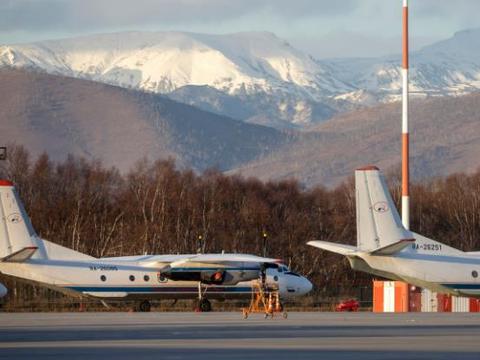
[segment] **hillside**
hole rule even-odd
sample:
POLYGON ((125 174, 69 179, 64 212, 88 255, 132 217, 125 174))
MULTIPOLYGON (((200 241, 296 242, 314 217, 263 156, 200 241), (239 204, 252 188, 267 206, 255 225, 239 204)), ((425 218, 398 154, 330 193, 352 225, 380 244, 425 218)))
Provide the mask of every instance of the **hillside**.
POLYGON ((13 142, 24 145, 35 155, 45 151, 54 159, 63 159, 69 153, 90 158, 101 159, 107 166, 114 165, 123 170, 129 169, 135 162, 144 157, 152 159, 173 157, 179 165, 201 170, 210 167, 217 167, 221 170, 226 170, 250 160, 288 140, 287 135, 273 129, 257 125, 252 125, 214 114, 155 95, 121 88, 90 81, 18 70, 1 69, 0 77, 0 144, 13 142))
MULTIPOLYGON (((282 179, 293 177, 298 179, 307 186, 322 185, 332 186, 352 175, 355 168, 367 164, 376 164, 386 171, 400 164, 401 103, 394 103, 361 110, 338 116, 313 128, 301 138, 282 147, 277 151, 231 172, 245 176, 256 176, 263 180, 282 179)), ((449 174, 455 172, 470 172, 480 168, 480 94, 476 93, 459 97, 449 97, 415 101, 411 103, 410 119, 411 123, 411 149, 413 181, 432 176, 449 174)))

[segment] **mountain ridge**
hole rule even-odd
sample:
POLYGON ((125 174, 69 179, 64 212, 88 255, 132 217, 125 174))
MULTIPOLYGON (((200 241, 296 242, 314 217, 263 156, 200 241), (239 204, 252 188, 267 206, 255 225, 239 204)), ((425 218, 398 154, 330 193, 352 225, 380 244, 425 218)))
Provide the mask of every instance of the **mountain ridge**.
MULTIPOLYGON (((230 174, 241 175, 246 177, 255 176, 264 181, 296 178, 308 187, 322 185, 331 187, 339 184, 353 174, 354 169, 367 164, 374 164, 386 171, 396 171, 400 169, 401 155, 401 103, 388 103, 339 115, 310 129, 308 136, 298 138, 261 158, 228 172, 230 174)), ((413 182, 437 176, 442 176, 457 172, 472 172, 480 168, 478 157, 480 150, 480 92, 462 96, 413 100, 410 107, 411 169, 413 182)))

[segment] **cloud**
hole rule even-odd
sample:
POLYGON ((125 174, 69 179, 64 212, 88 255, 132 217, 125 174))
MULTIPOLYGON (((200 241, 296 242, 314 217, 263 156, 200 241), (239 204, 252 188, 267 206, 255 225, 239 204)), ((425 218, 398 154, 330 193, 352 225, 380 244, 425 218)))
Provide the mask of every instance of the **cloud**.
POLYGON ((69 6, 64 1, 58 0, 39 1, 31 0, 7 0, 0 3, 0 30, 3 31, 9 30, 14 31, 34 30, 43 29, 48 29, 60 22, 59 19, 66 19, 69 6))
MULTIPOLYGON (((228 33, 242 31, 270 31, 311 52, 315 54, 341 54, 356 49, 367 42, 366 38, 373 39, 368 41, 379 46, 367 48, 378 48, 381 54, 391 38, 395 40, 400 32, 402 0, 213 0, 0 0, 0 43, 27 42, 95 33, 131 30, 172 30, 214 33, 228 33), (348 32, 359 36, 347 36, 337 40, 325 36, 333 32, 348 32)), ((476 0, 411 0, 410 4, 412 24, 411 33, 414 38, 446 38, 456 31, 480 26, 480 1, 476 0)))
POLYGON ((419 1, 410 1, 410 8, 419 16, 423 18, 430 18, 439 17, 443 18, 448 17, 461 17, 473 15, 477 17, 480 10, 480 2, 476 0, 461 0, 449 1, 427 0, 423 0, 419 1))
POLYGON ((354 0, 330 1, 322 0, 165 0, 14 0, 0 1, 0 30, 24 31, 39 30, 73 30, 93 28, 103 28, 129 26, 162 25, 182 22, 195 23, 224 21, 262 14, 288 19, 316 16, 329 16, 348 13, 357 6, 359 2, 354 0))

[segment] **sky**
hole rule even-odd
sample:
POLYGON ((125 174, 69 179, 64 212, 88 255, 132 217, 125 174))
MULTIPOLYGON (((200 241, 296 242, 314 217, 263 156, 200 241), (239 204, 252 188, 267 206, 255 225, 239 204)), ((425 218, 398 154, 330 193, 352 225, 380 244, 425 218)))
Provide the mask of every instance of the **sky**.
MULTIPOLYGON (((400 46, 402 0, 109 0, 0 0, 0 44, 8 44, 71 37, 89 34, 123 31, 183 31, 220 34, 244 31, 269 31, 286 40, 292 45, 318 58, 357 56, 378 56, 399 52, 400 46)), ((410 0, 411 44, 414 50, 432 42, 452 36, 456 31, 480 27, 480 0, 410 0)))

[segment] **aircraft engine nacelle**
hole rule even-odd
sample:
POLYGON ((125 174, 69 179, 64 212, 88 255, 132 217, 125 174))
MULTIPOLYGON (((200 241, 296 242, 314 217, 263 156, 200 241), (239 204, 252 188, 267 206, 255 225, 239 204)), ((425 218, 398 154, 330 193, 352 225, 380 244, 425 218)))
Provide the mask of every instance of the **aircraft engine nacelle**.
POLYGON ((200 273, 200 281, 205 284, 212 284, 219 285, 224 284, 225 280, 229 277, 229 275, 226 271, 222 270, 218 270, 216 271, 205 271, 200 273))
POLYGON ((235 285, 240 282, 254 280, 258 279, 260 275, 260 270, 224 270, 220 269, 215 271, 202 272, 202 277, 201 281, 206 284, 223 285, 235 285))
POLYGON ((168 269, 160 272, 161 276, 173 281, 190 281, 201 282, 207 284, 222 284, 225 279, 226 272, 220 269, 218 270, 207 271, 187 270, 180 270, 173 268, 168 269))
POLYGON ((1 298, 7 295, 8 291, 7 289, 4 285, 0 283, 0 298, 1 298))
POLYGON ((203 271, 177 271, 173 268, 166 271, 162 271, 160 274, 172 281, 194 281, 209 285, 235 285, 240 282, 258 279, 259 275, 259 271, 255 270, 249 270, 245 271, 241 270, 226 270, 222 269, 203 271))
POLYGON ((229 270, 231 271, 226 271, 222 285, 235 285, 239 283, 239 282, 248 281, 259 279, 260 275, 260 271, 258 270, 229 270))

